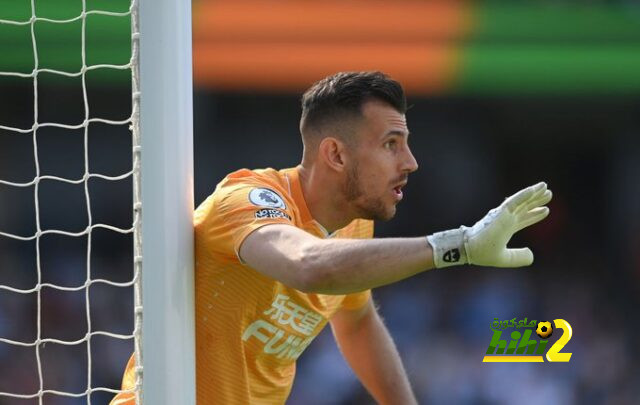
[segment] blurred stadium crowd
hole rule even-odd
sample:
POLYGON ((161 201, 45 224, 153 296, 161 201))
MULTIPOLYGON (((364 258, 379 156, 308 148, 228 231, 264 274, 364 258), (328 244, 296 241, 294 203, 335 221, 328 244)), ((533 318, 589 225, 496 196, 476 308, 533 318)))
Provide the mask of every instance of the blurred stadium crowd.
MULTIPOLYGON (((572 61, 572 70, 597 89, 563 87, 562 95, 552 92, 555 79, 561 88, 571 73, 545 75, 546 60, 554 64, 554 52, 534 60, 539 70, 523 95, 516 91, 521 72, 501 84, 510 91, 486 92, 502 74, 494 72, 487 78, 480 62, 472 66, 475 73, 466 90, 409 95, 408 125, 412 133, 410 142, 421 169, 410 177, 396 219, 376 225, 376 236, 416 236, 472 223, 514 191, 542 179, 554 192, 549 219, 515 236, 512 245, 532 247, 537 259, 532 267, 523 269, 452 268, 432 271, 397 284, 374 290, 374 297, 398 347, 421 404, 636 404, 640 395, 640 354, 636 340, 639 331, 640 277, 640 102, 637 70, 623 63, 637 63, 640 16, 630 2, 589 2, 624 5, 635 13, 629 27, 610 23, 612 38, 603 31, 587 35, 591 45, 605 43, 618 35, 625 52, 605 50, 589 74, 581 76, 581 63, 572 61), (565 319, 573 327, 573 337, 563 351, 573 353, 570 363, 481 363, 493 332, 489 327, 494 318, 509 319, 516 317, 542 320, 565 319), (610 66, 611 77, 598 76, 598 66, 610 66), (616 92, 606 92, 608 79, 616 82, 616 92), (545 91, 531 91, 544 81, 545 91), (610 56, 619 62, 605 65, 610 56), (616 78, 617 63, 624 64, 616 78)), ((298 164, 302 150, 298 132, 299 98, 290 91, 230 91, 197 85, 194 97, 195 201, 200 204, 228 172, 241 168, 290 167, 298 164)), ((44 287, 26 294, 0 289, 0 338, 30 343, 44 337, 76 342, 90 330, 130 335, 133 328, 133 289, 97 284, 73 292, 44 287)), ((34 240, 22 241, 0 235, 0 285, 29 290, 42 283, 81 288, 88 280, 105 279, 122 283, 132 279, 132 236, 97 228, 88 236, 43 235, 38 249, 34 240)), ((118 176, 131 170, 131 140, 127 125, 90 124, 86 147, 84 129, 40 128, 35 152, 33 136, 0 129, 0 180, 29 183, 37 173, 75 179, 85 176, 85 152, 89 172, 118 176)), ((44 389, 82 393, 90 386, 117 388, 133 341, 96 336, 77 345, 41 344, 38 361, 34 347, 0 342, 0 392, 34 394, 42 378, 44 389)), ((131 227, 131 177, 115 181, 93 178, 88 181, 88 204, 83 185, 44 180, 37 185, 40 228, 82 232, 90 221, 126 228, 131 227)), ((300 358, 290 404, 366 404, 372 401, 340 356, 328 327, 300 358)), ((85 118, 82 91, 76 80, 42 83, 39 89, 39 122, 79 123, 85 118)), ((35 186, 17 187, 0 184, 0 232, 33 236, 36 228, 35 186)), ((32 79, 15 80, 0 76, 0 125, 29 129, 34 123, 32 79)), ((90 116, 123 121, 131 112, 129 83, 112 84, 88 79, 90 116)), ((46 394, 44 404, 86 404, 86 395, 75 398, 46 394)), ((0 397, 0 405, 37 404, 38 400, 0 397)), ((112 395, 97 391, 91 395, 91 404, 106 404, 112 395)), ((482 47, 495 33, 487 29, 478 42, 482 47)), ((586 49, 579 38, 574 49, 586 49)), ((492 58, 491 70, 502 59, 492 58)))

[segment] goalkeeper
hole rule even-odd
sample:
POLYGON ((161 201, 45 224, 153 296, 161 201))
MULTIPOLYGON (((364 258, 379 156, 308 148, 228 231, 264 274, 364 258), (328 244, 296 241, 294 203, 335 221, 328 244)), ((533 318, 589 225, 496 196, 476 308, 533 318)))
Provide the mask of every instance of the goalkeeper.
MULTIPOLYGON (((511 249, 506 246, 514 233, 547 217, 551 193, 544 182, 525 188, 504 201, 474 225, 437 233, 425 237, 373 239, 373 221, 393 218, 409 174, 419 168, 408 144, 409 131, 405 120, 406 100, 400 84, 379 72, 338 73, 314 84, 303 96, 300 128, 304 148, 301 165, 287 169, 242 170, 229 174, 195 212, 196 292, 196 354, 197 396, 198 404, 284 404, 293 384, 296 360, 327 323, 331 326, 341 352, 367 390, 380 404, 410 404, 417 403, 397 350, 372 301, 370 289, 401 280, 426 270, 464 264, 499 267, 517 267, 531 265, 534 256, 528 248, 511 249)), ((122 389, 132 389, 134 364, 130 360, 122 389)), ((123 392, 111 404, 127 404, 132 395, 123 392)))

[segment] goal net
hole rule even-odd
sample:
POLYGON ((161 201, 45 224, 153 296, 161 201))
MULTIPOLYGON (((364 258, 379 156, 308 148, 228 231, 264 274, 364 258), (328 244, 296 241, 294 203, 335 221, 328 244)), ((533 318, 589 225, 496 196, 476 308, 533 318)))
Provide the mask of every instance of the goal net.
POLYGON ((194 403, 192 232, 192 164, 190 3, 167 0, 0 0, 0 90, 5 105, 0 113, 0 365, 0 404, 106 404, 120 389, 120 380, 127 360, 133 352, 136 362, 136 387, 132 391, 138 404, 194 403))

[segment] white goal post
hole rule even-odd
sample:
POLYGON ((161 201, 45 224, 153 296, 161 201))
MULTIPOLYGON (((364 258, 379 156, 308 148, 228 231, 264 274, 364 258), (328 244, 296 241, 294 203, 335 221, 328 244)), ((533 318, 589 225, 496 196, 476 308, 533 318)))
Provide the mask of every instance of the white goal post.
MULTIPOLYGON (((50 14, 39 15, 44 0, 26 0, 19 17, 0 13, 0 26, 13 27, 28 35, 29 45, 15 55, 32 54, 34 66, 7 68, 0 59, 0 79, 28 81, 33 97, 33 121, 29 124, 0 122, 0 136, 31 140, 35 174, 27 180, 13 178, 15 171, 0 172, 0 187, 28 195, 34 206, 33 231, 28 224, 11 230, 2 227, 19 221, 27 209, 20 210, 19 203, 0 199, 0 220, 15 216, 14 222, 0 221, 0 242, 27 243, 34 245, 33 254, 25 259, 24 247, 3 263, 33 261, 34 275, 22 277, 29 270, 18 265, 0 275, 0 299, 8 295, 9 308, 18 308, 14 302, 32 300, 35 309, 33 319, 11 319, 9 325, 20 332, 2 326, 3 316, 11 317, 11 311, 0 307, 0 355, 15 350, 33 357, 33 379, 22 386, 3 385, 0 389, 0 403, 46 403, 50 397, 85 398, 87 404, 92 404, 92 395, 112 396, 121 390, 119 386, 100 386, 92 378, 93 372, 104 365, 92 360, 92 340, 105 338, 133 342, 136 371, 135 398, 138 405, 195 404, 195 343, 193 245, 193 163, 191 2, 187 0, 126 0, 123 4, 129 8, 117 11, 99 9, 111 3, 90 4, 90 0, 64 3, 66 11, 73 10, 73 15, 50 14), (127 63, 87 63, 87 20, 96 17, 131 19, 131 58, 127 63), (92 275, 92 236, 97 230, 133 236, 133 276, 124 282, 92 275), (88 101, 101 95, 90 90, 85 76, 95 70, 131 72, 131 116, 118 119, 99 116, 88 101), (131 131, 132 169, 113 175, 100 172, 90 166, 89 144, 95 124, 107 126, 109 135, 128 125, 131 131), (92 311, 96 310, 92 302, 91 287, 134 288, 134 323, 126 333, 116 333, 92 324, 92 311), (50 129, 82 135, 83 172, 77 176, 43 173, 39 159, 45 148, 44 133, 50 129), (97 179, 111 183, 130 180, 133 185, 132 221, 125 226, 106 223, 92 217, 93 198, 89 182, 97 179), (73 229, 41 223, 44 183, 82 188, 82 210, 86 210, 86 225, 73 229), (79 323, 82 335, 71 337, 49 336, 43 328, 42 314, 48 309, 44 296, 51 293, 81 297, 84 303, 79 310, 87 324, 79 323), (78 68, 52 67, 42 62, 42 39, 37 31, 39 25, 78 27, 77 38, 81 53, 78 68), (81 271, 78 275, 62 281, 43 279, 41 241, 50 236, 86 241, 83 264, 63 264, 64 272, 81 271), (43 115, 41 86, 43 73, 58 79, 73 79, 81 86, 82 116, 77 122, 65 122, 68 118, 50 119, 56 107, 54 102, 43 115), (53 360, 42 356, 51 346, 83 350, 81 363, 86 366, 85 382, 72 388, 51 388, 44 371, 53 360), (34 280, 32 285, 12 285, 13 274, 20 275, 14 280, 34 280), (27 332, 20 330, 21 324, 30 326, 27 332)), ((62 362, 54 367, 61 370, 73 366, 62 362)), ((116 196, 126 203, 131 195, 116 196)), ((8 364, 14 368, 22 368, 22 364, 8 364)))
POLYGON ((191 1, 185 0, 140 0, 140 113, 142 177, 141 182, 143 213, 142 229, 143 251, 143 326, 142 351, 144 404, 195 404, 195 339, 193 257, 193 163, 191 1))

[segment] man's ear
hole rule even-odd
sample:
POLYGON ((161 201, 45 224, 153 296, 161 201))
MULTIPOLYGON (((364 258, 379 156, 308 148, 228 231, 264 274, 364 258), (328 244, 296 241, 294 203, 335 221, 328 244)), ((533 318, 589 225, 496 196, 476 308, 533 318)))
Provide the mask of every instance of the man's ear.
POLYGON ((341 172, 344 170, 348 158, 346 145, 338 139, 333 137, 324 137, 320 143, 318 150, 319 158, 329 167, 336 171, 341 172))

